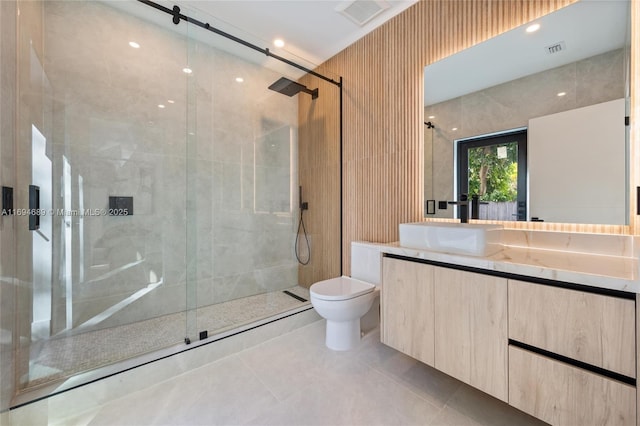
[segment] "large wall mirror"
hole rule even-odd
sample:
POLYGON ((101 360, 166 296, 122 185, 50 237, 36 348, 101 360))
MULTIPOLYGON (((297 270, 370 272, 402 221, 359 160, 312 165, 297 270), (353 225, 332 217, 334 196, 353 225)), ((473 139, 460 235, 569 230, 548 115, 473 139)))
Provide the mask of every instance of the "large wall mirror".
POLYGON ((425 150, 425 216, 432 218, 457 218, 456 207, 445 202, 457 200, 462 193, 479 195, 481 202, 475 218, 493 220, 520 220, 549 222, 623 225, 628 224, 629 162, 628 126, 624 121, 628 115, 630 42, 630 1, 581 0, 532 22, 429 65, 425 69, 425 150))

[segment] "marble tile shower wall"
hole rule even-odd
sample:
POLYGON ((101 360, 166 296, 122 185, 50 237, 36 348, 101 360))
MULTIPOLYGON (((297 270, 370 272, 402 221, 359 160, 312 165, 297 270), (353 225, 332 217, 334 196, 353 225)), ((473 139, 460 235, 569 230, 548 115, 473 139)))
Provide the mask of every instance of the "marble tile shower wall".
MULTIPOLYGON (((79 325, 136 292, 160 282, 156 288, 99 324, 102 328, 184 310, 188 291, 196 291, 199 306, 296 285, 297 267, 291 253, 295 228, 289 199, 297 174, 291 164, 296 133, 297 103, 292 99, 268 91, 266 87, 281 75, 189 38, 186 23, 174 29, 168 17, 164 28, 138 19, 102 3, 45 1, 44 26, 46 46, 44 68, 53 90, 54 118, 53 140, 54 208, 65 208, 64 186, 72 188, 71 209, 106 209, 109 195, 134 196, 134 216, 72 217, 73 239, 65 242, 72 245, 73 325, 79 325), (186 289, 187 267, 194 268, 196 289, 186 289), (187 226, 194 226, 195 244, 187 240, 187 226), (142 46, 135 50, 127 45, 132 39, 142 46), (242 86, 234 81, 237 75, 246 79, 242 86), (65 163, 69 163, 70 174, 64 177, 65 163), (194 71, 189 75, 182 71, 186 65, 194 71), (197 247, 196 253, 187 253, 189 247, 197 247)), ((64 248, 54 253, 54 287, 64 287, 64 248)), ((65 241, 63 220, 56 218, 54 241, 65 241)))
MULTIPOLYGON (((453 160, 454 140, 527 126, 530 118, 543 116, 625 97, 625 50, 619 49, 546 71, 531 75, 433 105, 425 107, 425 117, 432 115, 437 117, 436 128, 432 135, 432 156, 434 198, 438 200, 447 200, 453 193, 453 160), (571 94, 563 97, 555 95, 568 87, 572 88, 571 94)), ((452 217, 452 209, 436 211, 436 217, 452 217)))

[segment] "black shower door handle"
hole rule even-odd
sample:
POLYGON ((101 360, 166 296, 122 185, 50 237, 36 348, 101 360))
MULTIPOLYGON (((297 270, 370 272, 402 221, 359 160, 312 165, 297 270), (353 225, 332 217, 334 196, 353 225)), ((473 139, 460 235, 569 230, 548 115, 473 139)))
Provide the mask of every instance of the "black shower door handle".
POLYGON ((29 230, 38 230, 40 226, 40 190, 39 186, 33 185, 29 185, 29 210, 28 214, 29 220, 29 230))

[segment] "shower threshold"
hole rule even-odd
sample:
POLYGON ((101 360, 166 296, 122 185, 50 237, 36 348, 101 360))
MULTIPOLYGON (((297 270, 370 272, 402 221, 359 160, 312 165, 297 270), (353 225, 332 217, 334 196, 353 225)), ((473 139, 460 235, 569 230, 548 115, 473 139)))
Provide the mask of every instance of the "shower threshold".
POLYGON ((250 296, 198 308, 194 315, 197 331, 190 344, 176 342, 175 336, 185 334, 186 312, 180 312, 125 325, 32 343, 29 370, 21 377, 28 377, 27 385, 16 399, 17 404, 48 396, 52 391, 56 393, 169 356, 243 332, 311 308, 308 288, 296 286, 285 290, 299 297, 293 297, 281 290, 250 296), (198 334, 206 330, 207 338, 198 340, 198 334))

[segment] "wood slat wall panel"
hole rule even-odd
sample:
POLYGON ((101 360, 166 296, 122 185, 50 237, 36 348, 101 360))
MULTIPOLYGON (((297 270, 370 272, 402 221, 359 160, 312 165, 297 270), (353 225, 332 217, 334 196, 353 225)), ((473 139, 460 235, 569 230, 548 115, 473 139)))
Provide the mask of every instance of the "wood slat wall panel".
MULTIPOLYGON (((423 190, 423 69, 426 65, 572 3, 577 0, 422 0, 324 63, 321 68, 344 77, 343 136, 344 140, 343 223, 343 273, 350 274, 350 242, 356 240, 386 242, 398 240, 398 223, 422 220, 423 190)), ((632 215, 631 226, 534 223, 513 223, 506 226, 517 228, 624 234, 631 232, 640 235, 640 226, 632 215)), ((632 147, 640 130, 635 123, 632 132, 632 147)), ((633 96, 633 115, 638 115, 637 96, 633 96)), ((337 249, 332 247, 318 256, 331 256, 337 249)), ((300 178, 309 180, 308 171, 301 167, 300 178)), ((635 50, 632 59, 634 70, 639 69, 635 50)), ((634 173, 631 183, 634 188, 640 181, 634 173)), ((639 4, 635 0, 633 6, 637 20, 639 4)), ((633 94, 638 94, 638 88, 634 85, 633 94)), ((313 222, 310 227, 318 226, 313 222)))
MULTIPOLYGON (((304 222, 311 245, 311 255, 309 263, 298 268, 298 282, 308 286, 314 282, 340 274, 340 258, 339 254, 340 240, 340 162, 339 117, 339 89, 329 83, 312 76, 305 76, 300 82, 311 89, 318 88, 319 96, 314 100, 308 95, 299 95, 298 162, 299 185, 303 188, 303 201, 308 202, 310 208, 304 212, 304 222)), ((302 231, 298 240, 298 252, 303 261, 307 259, 306 241, 302 231)))

